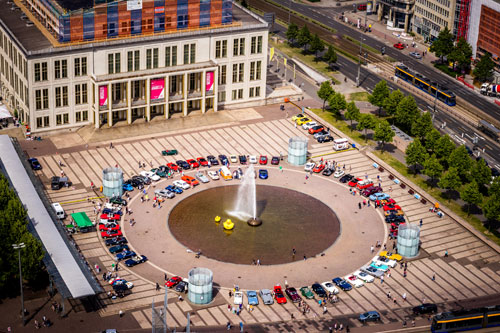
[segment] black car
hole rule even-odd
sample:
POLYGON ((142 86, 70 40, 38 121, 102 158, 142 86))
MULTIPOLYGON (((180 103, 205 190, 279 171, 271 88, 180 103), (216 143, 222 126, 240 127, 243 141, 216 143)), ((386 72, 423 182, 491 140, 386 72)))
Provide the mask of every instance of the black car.
POLYGON ((129 184, 134 187, 137 188, 141 189, 144 186, 142 181, 138 179, 128 179, 125 183, 125 184, 129 184))
POLYGON ((188 284, 185 281, 181 281, 175 286, 175 290, 178 292, 184 292, 186 289, 188 284))
POLYGON ((32 169, 35 170, 40 170, 43 168, 37 159, 38 158, 32 158, 28 159, 28 163, 29 162, 32 169))
POLYGON ((128 252, 129 248, 128 245, 124 244, 119 244, 121 245, 116 245, 109 248, 109 252, 113 254, 116 253, 121 252, 125 250, 127 250, 128 252))
POLYGON ((165 165, 162 165, 158 166, 158 169, 163 172, 166 173, 167 173, 171 170, 165 165))
POLYGON ((60 177, 56 176, 53 176, 51 180, 51 189, 54 190, 59 190, 61 187, 60 177))
POLYGON ((126 200, 119 197, 114 197, 110 198, 109 202, 113 204, 119 204, 117 205, 127 206, 127 202, 126 200))
POLYGON ((191 169, 190 168, 189 162, 188 164, 187 162, 182 160, 178 160, 177 162, 176 160, 176 164, 181 168, 185 170, 191 169))
POLYGON ((132 179, 138 181, 142 183, 142 185, 147 185, 151 184, 151 180, 150 178, 138 175, 134 176, 133 175, 132 179))
POLYGON ((328 296, 324 288, 318 283, 314 283, 312 286, 312 290, 321 298, 328 296))
POLYGON ((331 176, 334 172, 334 170, 330 168, 325 168, 327 169, 323 170, 322 174, 325 176, 331 176))
POLYGON ((403 215, 398 215, 392 214, 385 217, 385 221, 388 223, 401 223, 405 222, 405 219, 403 215))
POLYGON ((116 245, 127 244, 128 243, 127 238, 119 236, 121 237, 116 237, 108 239, 105 240, 105 245, 108 246, 112 246, 116 245))
POLYGON ((324 135, 326 136, 322 136, 317 139, 318 142, 320 143, 329 142, 334 140, 332 136, 330 135, 324 135))
POLYGON ((432 303, 424 303, 413 308, 413 313, 416 315, 420 314, 435 313, 437 312, 437 305, 432 303))
POLYGON ((148 259, 146 256, 142 255, 137 255, 133 256, 129 259, 125 261, 125 265, 128 267, 132 267, 139 264, 147 261, 148 259))
POLYGON ((354 179, 354 176, 350 174, 347 174, 345 175, 338 180, 342 183, 348 183, 353 177, 354 179))
POLYGON ((209 160, 210 165, 215 166, 219 165, 219 161, 217 160, 215 156, 211 155, 210 155, 208 156, 207 157, 208 162, 209 160))
POLYGON ((228 164, 229 161, 226 155, 218 155, 218 157, 222 165, 224 165, 228 164))
POLYGON ((247 160, 246 156, 243 155, 239 155, 239 160, 240 164, 247 164, 247 160))

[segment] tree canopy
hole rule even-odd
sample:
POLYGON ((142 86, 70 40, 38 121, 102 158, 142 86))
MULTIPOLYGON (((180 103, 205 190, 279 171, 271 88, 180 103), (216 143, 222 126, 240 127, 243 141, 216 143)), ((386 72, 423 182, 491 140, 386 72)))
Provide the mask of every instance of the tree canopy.
POLYGON ((495 66, 495 64, 492 59, 490 52, 486 52, 480 59, 476 65, 473 71, 473 74, 478 81, 483 82, 487 80, 493 76, 493 70, 495 66))
POLYGON ((328 101, 329 103, 329 108, 332 113, 337 116, 340 116, 340 111, 346 109, 347 105, 347 103, 344 95, 338 92, 334 92, 336 93, 331 94, 328 101))
POLYGON ((473 54, 471 45, 467 43, 464 37, 460 37, 453 51, 449 54, 448 59, 456 64, 459 69, 463 72, 469 68, 471 63, 471 58, 473 54))
POLYGON ((386 113, 391 116, 395 115, 397 110, 397 107, 401 101, 404 97, 404 94, 398 89, 399 90, 392 91, 389 95, 384 101, 384 105, 383 106, 386 113))
POLYGON ((426 149, 434 153, 437 145, 438 140, 441 138, 441 135, 437 129, 433 128, 432 130, 427 133, 425 137, 425 141, 424 145, 426 149))
POLYGON ((455 144, 447 134, 445 134, 438 139, 434 150, 437 156, 442 162, 444 166, 448 166, 448 162, 447 160, 450 155, 456 148, 455 144))
POLYGON ((297 40, 297 42, 299 46, 304 48, 304 52, 306 50, 308 45, 311 43, 311 38, 312 40, 311 34, 306 25, 304 25, 300 30, 298 33, 297 40))
POLYGON ((454 42, 454 38, 447 26, 444 29, 440 31, 438 37, 433 42, 430 48, 430 52, 433 52, 436 56, 440 58, 441 62, 443 62, 443 57, 448 56, 453 50, 454 42))
POLYGON ((440 187, 445 189, 452 190, 458 190, 462 184, 458 171, 456 167, 450 167, 444 174, 441 178, 438 184, 440 187))
POLYGON ((324 59, 328 64, 330 66, 334 63, 336 63, 338 59, 337 56, 337 55, 332 45, 328 45, 328 47, 327 51, 324 55, 323 57, 324 59))
POLYGON ((448 166, 457 168, 458 172, 460 176, 463 181, 467 181, 470 175, 469 172, 471 168, 472 164, 472 160, 470 158, 464 145, 461 145, 454 150, 449 156, 448 161, 448 166))
POLYGON ((351 101, 351 102, 347 104, 346 111, 344 115, 347 120, 350 120, 351 129, 353 120, 358 120, 360 116, 360 111, 357 107, 354 101, 351 101))
POLYGON ((466 184, 462 191, 460 193, 461 198, 468 204, 467 207, 467 212, 469 216, 470 210, 470 206, 475 205, 477 205, 482 202, 482 196, 479 190, 478 184, 473 181, 473 182, 466 184))
POLYGON ((326 102, 334 92, 334 91, 329 81, 323 81, 321 85, 319 90, 317 92, 318 97, 323 101, 322 111, 324 111, 326 102))
POLYGON ((299 30, 298 26, 294 23, 290 23, 290 25, 289 25, 286 33, 286 37, 290 45, 293 45, 297 39, 298 38, 299 30))
POLYGON ((374 129, 376 124, 376 120, 374 116, 370 114, 364 114, 366 113, 359 115, 359 118, 357 128, 359 130, 364 130, 365 143, 367 140, 367 129, 374 129))
POLYGON ((417 118, 415 122, 412 124, 411 131, 412 135, 417 137, 422 141, 425 139, 426 135, 434 129, 434 127, 432 121, 432 117, 430 113, 431 112, 424 112, 421 116, 417 118))
POLYGON ((311 39, 310 46, 310 51, 314 53, 315 53, 315 58, 318 59, 318 53, 323 51, 325 49, 325 45, 318 35, 319 34, 314 34, 311 39))
POLYGON ((385 99, 388 98, 390 93, 387 84, 388 83, 384 80, 380 80, 375 86, 372 93, 368 96, 368 100, 371 104, 379 107, 379 108, 378 112, 380 117, 381 108, 384 106, 385 99))
POLYGON ((383 120, 378 122, 379 123, 375 126, 374 135, 374 140, 379 141, 381 142, 382 152, 383 152, 385 147, 385 143, 389 142, 393 142, 392 141, 395 135, 395 133, 392 129, 390 125, 386 120, 383 120))
POLYGON ((406 131, 411 130, 412 125, 420 115, 420 112, 416 103, 413 97, 410 95, 403 98, 398 105, 396 109, 395 119, 402 129, 406 131))
POLYGON ((418 138, 411 142, 406 149, 405 154, 405 159, 406 163, 410 169, 416 170, 417 165, 423 165, 424 161, 428 158, 428 154, 418 138))
POLYGON ((440 163, 434 153, 430 158, 428 158, 424 161, 423 166, 424 168, 423 173, 431 178, 431 186, 434 186, 434 182, 435 178, 439 178, 441 175, 443 171, 443 167, 440 163))
POLYGON ((481 188, 490 183, 491 181, 491 169, 487 166, 485 161, 484 159, 480 159, 480 160, 472 162, 472 164, 470 172, 471 177, 478 185, 481 188))

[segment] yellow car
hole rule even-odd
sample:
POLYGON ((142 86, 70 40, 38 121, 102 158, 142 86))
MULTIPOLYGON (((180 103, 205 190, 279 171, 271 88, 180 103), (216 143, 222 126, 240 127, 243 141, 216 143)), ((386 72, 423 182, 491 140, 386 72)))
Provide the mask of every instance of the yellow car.
POLYGON ((404 215, 404 212, 401 210, 391 210, 389 211, 385 211, 384 213, 385 217, 389 216, 390 215, 404 215))
POLYGON ((302 117, 304 118, 298 118, 300 119, 296 120, 297 125, 301 126, 301 125, 311 122, 312 120, 306 117, 302 117))
POLYGON ((398 261, 402 260, 402 256, 398 254, 389 252, 387 251, 381 251, 379 255, 383 257, 385 257, 391 260, 395 260, 398 261))
POLYGON ((298 114, 292 117, 292 121, 296 121, 302 118, 305 118, 306 116, 305 114, 301 113, 298 114))

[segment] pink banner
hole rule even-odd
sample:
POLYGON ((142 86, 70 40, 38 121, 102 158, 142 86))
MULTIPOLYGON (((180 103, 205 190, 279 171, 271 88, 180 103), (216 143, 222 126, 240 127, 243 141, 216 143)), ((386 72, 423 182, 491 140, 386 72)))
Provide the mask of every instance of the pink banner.
POLYGON ((99 86, 99 106, 107 106, 108 102, 108 86, 106 85, 102 85, 104 86, 99 86))
POLYGON ((164 93, 165 89, 165 80, 163 79, 152 79, 150 82, 151 87, 150 92, 151 100, 159 100, 164 99, 165 95, 164 93))
POLYGON ((213 91, 214 89, 214 72, 212 71, 210 72, 206 72, 206 91, 213 91))

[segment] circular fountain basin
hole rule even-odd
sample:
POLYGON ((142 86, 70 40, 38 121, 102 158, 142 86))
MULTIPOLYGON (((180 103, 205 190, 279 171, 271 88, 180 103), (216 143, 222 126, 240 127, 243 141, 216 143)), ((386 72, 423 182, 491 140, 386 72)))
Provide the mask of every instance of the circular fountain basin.
POLYGON ((265 222, 257 228, 247 224, 247 219, 239 220, 226 213, 233 209, 234 201, 239 186, 231 185, 208 189, 192 195, 179 202, 171 211, 168 218, 168 227, 176 239, 186 247, 194 251, 201 251, 204 256, 221 261, 239 264, 251 264, 259 259, 262 265, 279 264, 302 260, 304 255, 308 258, 320 254, 335 242, 340 233, 340 225, 337 216, 329 207, 319 200, 300 192, 280 187, 263 185, 256 185, 257 209, 257 217, 265 222), (235 224, 233 230, 224 230, 222 223, 214 222, 214 216, 222 216, 221 222, 230 217, 235 224), (297 254, 292 254, 294 248, 297 254))

